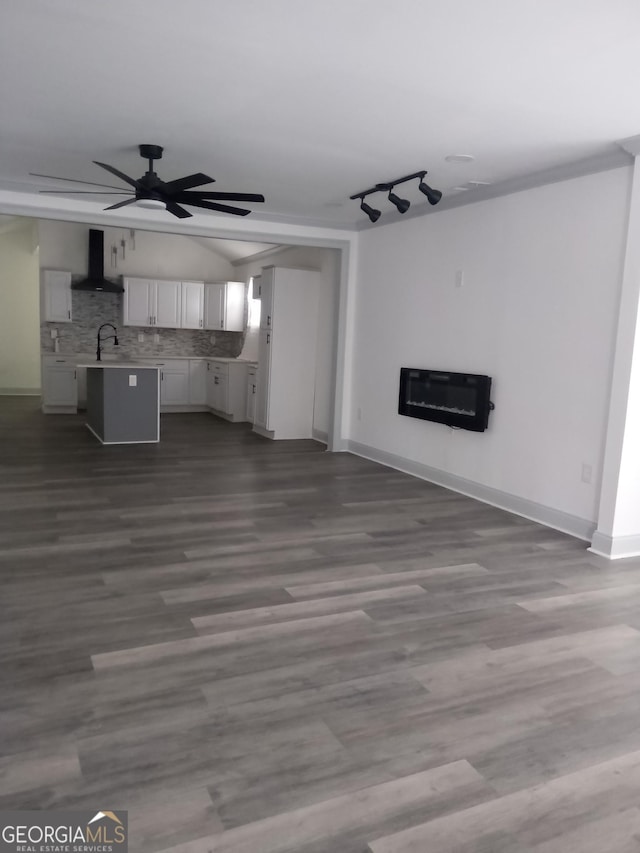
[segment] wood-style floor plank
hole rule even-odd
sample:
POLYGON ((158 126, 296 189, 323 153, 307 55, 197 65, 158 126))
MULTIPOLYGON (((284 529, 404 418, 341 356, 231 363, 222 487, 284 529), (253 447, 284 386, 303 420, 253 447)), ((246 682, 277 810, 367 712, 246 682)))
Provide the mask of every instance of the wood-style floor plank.
POLYGON ((629 853, 640 849, 640 559, 608 564, 586 553, 584 542, 350 454, 330 454, 313 441, 272 442, 207 414, 163 416, 160 445, 102 448, 85 429, 82 416, 42 416, 29 398, 0 398, 0 809, 128 808, 132 853, 523 853, 629 853))

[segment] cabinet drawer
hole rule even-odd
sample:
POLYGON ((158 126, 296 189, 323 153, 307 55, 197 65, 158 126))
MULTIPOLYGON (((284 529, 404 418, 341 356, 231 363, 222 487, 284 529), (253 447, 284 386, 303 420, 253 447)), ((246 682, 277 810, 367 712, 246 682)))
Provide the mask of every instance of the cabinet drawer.
POLYGON ((229 371, 229 365, 228 363, 211 360, 209 365, 211 365, 210 370, 222 376, 228 377, 229 371))
POLYGON ((145 363, 167 370, 174 372, 181 372, 187 375, 189 371, 189 360, 174 359, 169 358, 165 359, 145 360, 145 363))
POLYGON ((52 355, 43 357, 43 367, 46 367, 60 365, 65 365, 76 366, 78 360, 76 356, 66 356, 52 355))

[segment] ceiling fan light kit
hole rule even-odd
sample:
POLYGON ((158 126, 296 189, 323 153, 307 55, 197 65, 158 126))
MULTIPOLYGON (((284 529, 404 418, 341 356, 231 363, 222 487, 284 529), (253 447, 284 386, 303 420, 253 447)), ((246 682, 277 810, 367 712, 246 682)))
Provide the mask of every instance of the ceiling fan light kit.
POLYGON ((384 192, 388 193, 388 199, 395 207, 402 215, 410 208, 410 201, 402 198, 393 192, 396 185, 415 179, 419 179, 418 189, 424 194, 431 205, 435 205, 442 199, 442 192, 432 188, 423 181, 428 171, 423 170, 392 181, 377 184, 373 187, 350 196, 351 200, 360 199, 360 209, 365 213, 373 224, 381 217, 381 211, 371 207, 364 199, 373 193, 384 192))
MULTIPOLYGON (((104 210, 113 210, 132 204, 148 209, 164 209, 178 218, 187 218, 193 216, 183 205, 243 216, 250 214, 251 210, 219 203, 223 201, 261 203, 265 201, 264 195, 255 193, 239 193, 215 191, 194 191, 195 187, 216 182, 213 178, 203 173, 197 173, 175 180, 167 182, 160 179, 154 169, 154 161, 161 159, 163 154, 163 148, 157 145, 141 144, 139 148, 140 156, 148 161, 148 170, 142 177, 136 180, 108 164, 98 161, 93 162, 128 185, 129 189, 119 190, 118 186, 100 184, 34 173, 32 175, 102 187, 119 191, 106 193, 100 190, 69 190, 68 194, 129 194, 131 197, 109 206, 104 210)), ((62 191, 44 191, 43 193, 58 193, 62 191)))

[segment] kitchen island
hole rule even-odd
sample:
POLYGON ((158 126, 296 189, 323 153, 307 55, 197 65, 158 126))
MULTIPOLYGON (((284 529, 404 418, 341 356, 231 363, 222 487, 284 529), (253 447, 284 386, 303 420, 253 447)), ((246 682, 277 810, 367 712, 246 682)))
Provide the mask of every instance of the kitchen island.
POLYGON ((87 427, 102 444, 157 443, 160 439, 160 372, 157 366, 138 363, 94 362, 77 366, 86 369, 87 381, 87 427))

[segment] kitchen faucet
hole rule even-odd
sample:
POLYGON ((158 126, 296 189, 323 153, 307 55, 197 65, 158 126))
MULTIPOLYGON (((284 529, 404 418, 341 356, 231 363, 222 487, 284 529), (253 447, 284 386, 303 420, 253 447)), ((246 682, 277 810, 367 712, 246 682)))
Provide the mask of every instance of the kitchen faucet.
POLYGON ((96 353, 97 361, 101 361, 101 343, 107 340, 112 339, 114 340, 114 345, 118 346, 119 344, 116 327, 110 323, 103 323, 99 328, 97 336, 97 349, 96 353), (101 339, 101 332, 103 328, 110 326, 113 330, 115 334, 111 335, 101 339))

